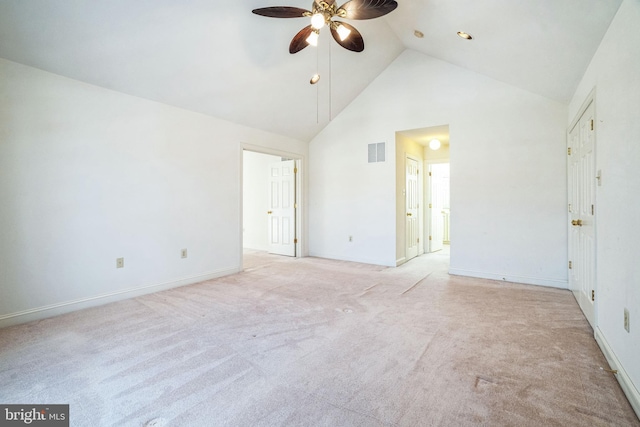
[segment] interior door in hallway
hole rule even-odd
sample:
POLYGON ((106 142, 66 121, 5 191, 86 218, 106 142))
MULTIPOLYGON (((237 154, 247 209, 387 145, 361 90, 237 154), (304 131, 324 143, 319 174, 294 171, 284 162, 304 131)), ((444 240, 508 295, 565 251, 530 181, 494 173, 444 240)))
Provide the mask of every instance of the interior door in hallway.
POLYGON ((419 172, 418 166, 419 164, 417 160, 407 157, 406 160, 406 192, 405 196, 406 202, 406 260, 412 259, 418 255, 419 249, 419 235, 420 231, 419 222, 419 182, 418 178, 419 172))
POLYGON ((435 252, 443 249, 446 233, 448 241, 448 212, 444 211, 449 207, 448 198, 449 200, 449 163, 444 164, 433 164, 429 165, 429 174, 428 178, 429 192, 429 252, 435 252))
POLYGON ((295 201, 296 171, 296 165, 295 160, 288 160, 274 163, 269 166, 269 207, 267 212, 269 224, 268 229, 269 252, 275 254, 291 256, 296 256, 295 216, 296 200, 295 201))
POLYGON ((593 328, 595 324, 595 290, 596 286, 595 273, 596 242, 595 235, 595 183, 596 179, 595 164, 595 134, 594 107, 592 101, 570 131, 568 145, 568 174, 569 222, 568 226, 569 242, 568 246, 569 268, 569 285, 579 305, 593 328))

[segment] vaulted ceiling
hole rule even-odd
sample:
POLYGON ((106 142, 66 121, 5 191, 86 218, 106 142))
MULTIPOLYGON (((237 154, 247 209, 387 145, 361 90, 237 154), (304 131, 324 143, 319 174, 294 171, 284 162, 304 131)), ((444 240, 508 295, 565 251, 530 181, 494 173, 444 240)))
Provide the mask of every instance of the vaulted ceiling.
POLYGON ((622 0, 398 0, 398 8, 385 17, 364 21, 350 21, 364 37, 365 49, 361 54, 348 51, 335 44, 325 28, 317 48, 309 47, 294 55, 288 53, 289 41, 307 23, 307 19, 273 19, 252 14, 251 9, 269 6, 292 6, 310 9, 312 0, 236 0, 228 1, 198 0, 106 0, 80 1, 58 0, 0 0, 0 57, 88 83, 306 141, 310 140, 392 62, 404 49, 412 49, 563 103, 568 102, 622 0), (318 85, 309 85, 309 79, 317 70, 322 77, 318 85), (474 36, 472 41, 463 40, 455 34, 464 31, 474 36), (423 38, 414 37, 415 29, 423 33, 423 38))

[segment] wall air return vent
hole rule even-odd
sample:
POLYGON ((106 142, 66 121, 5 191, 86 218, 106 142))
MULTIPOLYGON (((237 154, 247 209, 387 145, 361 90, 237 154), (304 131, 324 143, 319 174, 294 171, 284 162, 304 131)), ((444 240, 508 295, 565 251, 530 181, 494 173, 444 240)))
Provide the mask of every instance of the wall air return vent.
POLYGON ((383 162, 385 161, 385 142, 381 142, 379 143, 374 143, 368 144, 368 163, 383 162))

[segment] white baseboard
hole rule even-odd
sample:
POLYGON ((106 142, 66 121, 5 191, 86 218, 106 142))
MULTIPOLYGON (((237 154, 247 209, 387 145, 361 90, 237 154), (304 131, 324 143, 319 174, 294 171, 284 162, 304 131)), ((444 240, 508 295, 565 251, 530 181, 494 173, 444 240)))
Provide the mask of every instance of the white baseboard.
POLYGON ((368 264, 384 266, 389 267, 396 267, 396 263, 391 263, 377 259, 372 259, 360 257, 353 257, 341 255, 329 254, 324 253, 322 254, 314 252, 310 252, 308 256, 313 257, 335 260, 340 261, 346 261, 350 262, 368 264))
POLYGON ((638 418, 640 418, 640 393, 626 372, 624 368, 611 348, 599 328, 596 328, 594 334, 596 341, 601 349, 607 360, 611 369, 617 370, 615 376, 638 418))
POLYGON ((0 315, 0 328, 47 318, 79 310, 139 296, 178 287, 196 283, 232 274, 239 272, 239 268, 230 268, 206 273, 200 275, 192 276, 157 284, 143 286, 105 294, 43 306, 3 315, 0 315))
POLYGON ((568 284, 567 280, 561 280, 545 278, 521 276, 498 274, 494 273, 461 269, 450 268, 449 274, 463 276, 510 282, 525 284, 551 287, 563 289, 568 289, 568 284))

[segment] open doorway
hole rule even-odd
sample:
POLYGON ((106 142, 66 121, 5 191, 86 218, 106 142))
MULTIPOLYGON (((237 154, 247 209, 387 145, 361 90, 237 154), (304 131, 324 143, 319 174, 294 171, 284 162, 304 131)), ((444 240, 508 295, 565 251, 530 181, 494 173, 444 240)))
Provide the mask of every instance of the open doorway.
POLYGON ((449 163, 432 163, 428 165, 428 171, 427 198, 429 209, 427 213, 428 235, 428 245, 427 252, 431 253, 442 250, 450 244, 450 167, 449 163))
POLYGON ((404 160, 409 156, 421 161, 420 168, 426 172, 420 174, 419 186, 421 190, 419 206, 424 207, 418 211, 420 218, 416 223, 420 226, 419 240, 420 244, 418 254, 436 252, 448 254, 451 241, 450 212, 451 214, 449 177, 450 173, 450 142, 448 125, 437 126, 405 130, 396 132, 397 184, 397 244, 396 248, 398 265, 410 259, 413 254, 409 249, 407 233, 410 228, 406 225, 407 217, 411 218, 415 214, 406 208, 407 188, 409 188, 404 160))
POLYGON ((423 129, 423 140, 425 152, 425 168, 428 172, 425 177, 425 188, 428 207, 425 220, 427 226, 425 230, 425 237, 428 244, 424 250, 429 253, 446 250, 447 253, 451 242, 450 235, 450 217, 451 213, 450 198, 450 149, 449 126, 444 125, 423 129))
POLYGON ((251 267, 259 257, 261 262, 275 260, 274 256, 300 256, 301 226, 300 204, 301 192, 299 169, 300 160, 286 153, 261 152, 246 149, 242 150, 242 234, 241 238, 242 258, 242 268, 251 267))

